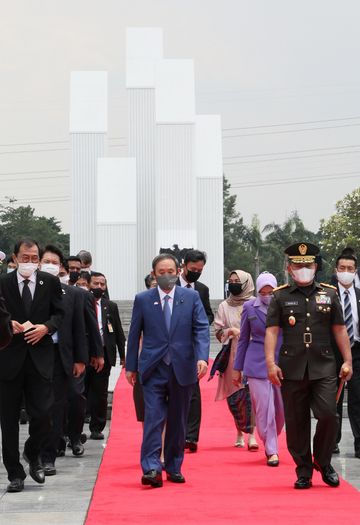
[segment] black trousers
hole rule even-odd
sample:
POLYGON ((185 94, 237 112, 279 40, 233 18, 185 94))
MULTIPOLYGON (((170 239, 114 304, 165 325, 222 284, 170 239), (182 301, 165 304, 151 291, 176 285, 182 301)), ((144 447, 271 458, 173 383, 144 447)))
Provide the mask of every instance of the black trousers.
POLYGON ((316 429, 313 441, 313 458, 322 466, 330 464, 338 430, 338 418, 336 410, 336 394, 337 384, 336 377, 327 377, 310 381, 306 372, 304 379, 299 381, 288 380, 284 379, 281 388, 284 405, 287 443, 288 449, 296 465, 296 471, 298 476, 312 477, 313 463, 311 448, 311 409, 317 421, 316 429))
POLYGON ((199 440, 199 436, 201 421, 201 394, 199 381, 195 384, 190 404, 189 414, 187 422, 186 439, 188 441, 192 441, 197 443, 199 440))
POLYGON ((86 411, 86 406, 87 402, 85 392, 85 380, 86 374, 85 370, 80 377, 71 376, 69 383, 68 397, 67 412, 66 416, 67 420, 67 425, 65 434, 67 434, 71 443, 73 443, 80 440, 80 437, 83 431, 86 411))
POLYGON ((355 450, 360 450, 360 342, 355 342, 352 348, 353 370, 353 375, 351 379, 348 383, 348 414, 351 427, 354 438, 354 446, 355 450))
POLYGON ((94 368, 89 365, 86 370, 85 389, 87 400, 87 409, 90 416, 90 421, 89 426, 90 432, 97 431, 101 432, 105 427, 106 424, 107 410, 108 388, 111 366, 105 356, 105 363, 103 368, 100 372, 96 372, 94 368))
POLYGON ((19 416, 23 392, 25 397, 25 404, 29 419, 29 437, 25 443, 24 450, 30 461, 38 460, 43 443, 51 428, 50 411, 53 401, 53 382, 41 376, 35 367, 29 353, 18 375, 10 381, 0 381, 0 419, 2 435, 2 444, 3 460, 10 482, 16 478, 25 479, 26 475, 20 462, 19 443, 19 416))

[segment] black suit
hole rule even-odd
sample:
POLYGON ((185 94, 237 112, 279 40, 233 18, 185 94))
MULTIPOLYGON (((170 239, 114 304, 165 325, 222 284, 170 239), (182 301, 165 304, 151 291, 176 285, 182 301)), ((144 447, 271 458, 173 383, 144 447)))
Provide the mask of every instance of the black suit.
POLYGON ((51 335, 59 329, 63 317, 62 294, 59 280, 50 274, 38 271, 36 275, 36 284, 31 306, 30 315, 26 315, 20 294, 16 270, 0 279, 0 288, 5 300, 5 304, 13 320, 23 323, 28 320, 34 324, 45 324, 50 332, 34 345, 27 344, 23 334, 14 335, 12 341, 8 347, 0 353, 0 409, 3 455, 4 463, 10 481, 16 478, 25 479, 26 475, 20 461, 19 450, 19 428, 18 423, 22 396, 24 392, 27 411, 30 417, 29 432, 29 437, 25 444, 24 450, 30 461, 37 461, 42 443, 50 428, 50 417, 49 412, 53 399, 52 381, 54 365, 54 347, 51 335))
MULTIPOLYGON (((354 442, 355 450, 360 450, 360 342, 355 341, 351 349, 352 353, 353 367, 353 376, 347 385, 348 389, 348 399, 347 403, 348 407, 348 415, 354 438, 354 442)), ((337 437, 337 443, 339 443, 341 439, 341 433, 342 419, 343 405, 344 389, 337 405, 337 410, 339 417, 339 431, 337 437)), ((343 361, 342 356, 337 346, 334 337, 333 340, 333 344, 337 365, 337 371, 339 374, 343 361)), ((358 318, 360 321, 360 289, 354 287, 357 303, 357 308, 358 318)), ((338 286, 338 292, 341 300, 341 295, 338 286)), ((338 377, 338 385, 340 381, 338 377)))
POLYGON ((116 365, 116 346, 121 360, 125 359, 125 336, 122 327, 116 303, 102 296, 101 303, 102 335, 104 356, 105 364, 101 372, 96 372, 92 367, 88 367, 86 374, 86 388, 88 400, 88 408, 90 415, 90 419, 89 428, 91 432, 101 432, 104 428, 106 424, 108 386, 111 367, 116 365))
MULTIPOLYGON (((55 462, 57 450, 59 447, 59 443, 64 434, 64 419, 66 403, 69 389, 73 376, 73 367, 74 363, 88 363, 88 351, 85 327, 85 319, 83 309, 83 295, 80 290, 73 287, 62 284, 63 298, 63 302, 65 313, 62 324, 57 332, 57 343, 54 344, 55 352, 55 361, 53 381, 54 391, 54 402, 51 410, 52 422, 52 428, 42 448, 41 458, 43 462, 55 462)), ((82 429, 81 422, 79 419, 79 411, 75 402, 70 404, 68 413, 69 423, 69 428, 78 428, 76 437, 80 436, 82 429)), ((83 401, 82 406, 82 412, 84 413, 85 406, 83 401)), ((71 435, 69 439, 74 439, 71 435)))
POLYGON ((10 342, 12 338, 12 332, 10 320, 10 315, 7 311, 5 307, 4 300, 2 296, 0 296, 0 350, 6 347, 10 342))
MULTIPOLYGON (((198 443, 201 421, 201 394, 199 381, 197 381, 194 388, 190 404, 186 434, 186 441, 194 442, 198 443)), ((194 282, 194 288, 199 294, 209 322, 210 326, 215 318, 211 308, 209 296, 209 288, 204 284, 198 281, 194 282)), ((180 279, 178 281, 178 285, 182 285, 180 279)))

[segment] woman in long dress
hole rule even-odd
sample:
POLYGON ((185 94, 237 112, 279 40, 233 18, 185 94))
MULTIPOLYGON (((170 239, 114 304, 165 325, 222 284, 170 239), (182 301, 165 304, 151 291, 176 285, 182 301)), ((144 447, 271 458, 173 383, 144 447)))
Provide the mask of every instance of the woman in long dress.
POLYGON ((224 345, 231 340, 231 347, 229 361, 228 365, 224 373, 220 374, 218 378, 218 386, 215 401, 227 399, 229 409, 234 418, 235 425, 237 429, 237 434, 235 444, 236 447, 245 447, 244 433, 249 433, 248 444, 248 450, 258 450, 258 445, 254 433, 254 426, 253 422, 246 428, 239 422, 243 419, 240 412, 245 412, 249 407, 241 406, 246 401, 238 401, 238 391, 246 387, 242 384, 235 386, 232 379, 233 364, 240 333, 240 321, 244 303, 253 297, 254 287, 253 279, 249 273, 241 270, 235 270, 230 272, 228 280, 229 292, 229 297, 220 304, 214 320, 215 334, 218 340, 224 345))

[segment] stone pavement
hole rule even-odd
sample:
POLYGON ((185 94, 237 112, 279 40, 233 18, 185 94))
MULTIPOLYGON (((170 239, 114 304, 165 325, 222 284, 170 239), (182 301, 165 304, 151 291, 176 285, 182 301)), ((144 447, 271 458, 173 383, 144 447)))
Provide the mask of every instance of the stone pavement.
MULTIPOLYGON (((28 476, 25 481, 25 488, 22 493, 14 494, 9 494, 5 492, 8 483, 5 470, 0 462, 0 525, 82 525, 85 520, 99 466, 106 443, 106 441, 98 441, 88 440, 85 446, 86 450, 84 457, 74 457, 68 448, 65 457, 56 460, 57 476, 47 477, 44 485, 38 485, 28 476)), ((343 421, 343 437, 340 445, 341 453, 333 458, 333 465, 340 475, 360 490, 360 460, 353 457, 353 439, 348 419, 346 417, 343 421)), ((109 389, 113 389, 120 371, 118 366, 112 373, 109 389)), ((27 433, 27 425, 21 425, 21 452, 27 433)), ((105 432, 105 439, 108 435, 109 423, 105 432)), ((87 424, 85 430, 89 436, 87 424)), ((140 481, 140 466, 139 468, 139 483, 140 481)), ((228 409, 224 404, 224 410, 228 409)))

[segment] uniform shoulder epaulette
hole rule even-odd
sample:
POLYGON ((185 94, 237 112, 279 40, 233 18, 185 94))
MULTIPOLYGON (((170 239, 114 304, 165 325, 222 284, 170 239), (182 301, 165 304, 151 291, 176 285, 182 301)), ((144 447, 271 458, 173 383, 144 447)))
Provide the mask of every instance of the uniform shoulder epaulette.
POLYGON ((290 287, 290 285, 289 284, 285 284, 280 286, 279 286, 273 289, 273 292, 275 292, 282 289, 290 287))
POLYGON ((326 283, 320 283, 320 286, 327 288, 330 288, 336 291, 337 291, 337 290, 336 286, 331 285, 326 283))

